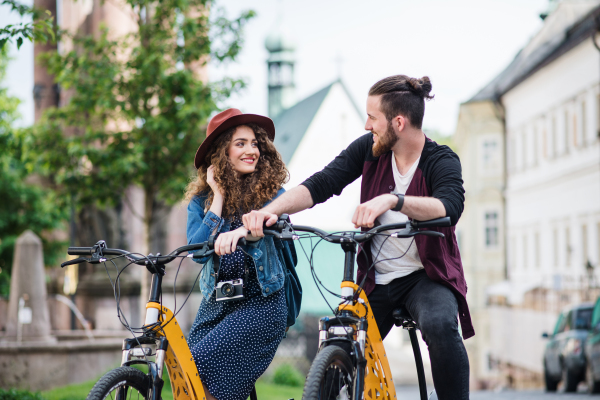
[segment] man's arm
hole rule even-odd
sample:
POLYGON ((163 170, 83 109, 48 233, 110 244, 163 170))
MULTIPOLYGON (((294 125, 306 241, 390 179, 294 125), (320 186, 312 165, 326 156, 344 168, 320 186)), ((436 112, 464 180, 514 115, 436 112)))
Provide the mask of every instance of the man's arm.
MULTIPOLYGON (((423 221, 447 216, 451 218, 452 225, 456 224, 464 208, 464 191, 460 161, 457 155, 443 145, 435 155, 430 155, 432 164, 427 173, 428 184, 431 188, 431 197, 405 196, 401 212, 413 219, 423 221)), ((398 200, 396 195, 384 194, 360 205, 357 209, 353 218, 353 222, 356 227, 373 227, 376 218, 388 210, 395 208, 398 200)))
POLYGON ((273 225, 277 220, 279 215, 284 213, 293 214, 311 207, 314 205, 310 192, 305 186, 300 185, 284 193, 261 210, 254 210, 247 214, 243 215, 242 220, 246 228, 251 231, 252 236, 258 237, 263 236, 263 222, 268 226, 273 225))
MULTIPOLYGON (((443 204, 439 199, 431 197, 405 196, 401 212, 412 219, 423 221, 442 217, 446 216, 446 210, 443 204)), ((363 227, 373 228, 376 218, 377 218, 385 212, 395 207, 398 201, 398 197, 391 194, 385 194, 376 197, 358 206, 352 220, 356 228, 363 227)))
POLYGON ((306 209, 325 201, 334 195, 340 195, 344 188, 358 178, 362 173, 365 157, 371 153, 372 143, 372 134, 365 134, 354 141, 321 171, 314 174, 297 187, 288 191, 260 210, 245 214, 242 218, 245 227, 250 230, 253 236, 263 236, 263 222, 269 227, 276 222, 279 215, 283 213, 292 214, 306 209))

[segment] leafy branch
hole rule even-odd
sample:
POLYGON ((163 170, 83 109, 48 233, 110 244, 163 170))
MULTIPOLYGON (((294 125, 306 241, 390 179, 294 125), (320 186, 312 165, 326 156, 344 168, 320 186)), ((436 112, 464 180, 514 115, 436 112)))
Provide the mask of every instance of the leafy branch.
POLYGON ((21 22, 16 24, 10 24, 0 28, 0 49, 4 48, 5 44, 15 41, 19 50, 25 40, 45 42, 51 41, 55 41, 56 37, 54 25, 54 19, 50 11, 27 6, 20 3, 15 0, 1 0, 0 5, 4 6, 6 5, 10 6, 11 10, 18 13, 21 17, 30 16, 32 21, 21 22))

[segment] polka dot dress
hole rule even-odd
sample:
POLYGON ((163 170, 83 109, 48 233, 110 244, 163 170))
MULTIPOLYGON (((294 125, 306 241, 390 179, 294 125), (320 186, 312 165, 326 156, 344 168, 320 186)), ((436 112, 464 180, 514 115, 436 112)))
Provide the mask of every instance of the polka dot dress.
MULTIPOLYGON (((286 327, 287 309, 284 291, 280 290, 267 297, 262 295, 253 262, 249 260, 248 267, 249 275, 245 290, 245 299, 236 301, 216 302, 214 293, 207 299, 203 299, 189 335, 188 343, 202 380, 212 395, 218 400, 247 400, 256 381, 264 372, 270 364, 283 337, 286 327)), ((245 254, 239 250, 231 254, 220 257, 219 281, 243 278, 245 273, 245 254)), ((237 219, 232 222, 232 230, 242 225, 237 219)))

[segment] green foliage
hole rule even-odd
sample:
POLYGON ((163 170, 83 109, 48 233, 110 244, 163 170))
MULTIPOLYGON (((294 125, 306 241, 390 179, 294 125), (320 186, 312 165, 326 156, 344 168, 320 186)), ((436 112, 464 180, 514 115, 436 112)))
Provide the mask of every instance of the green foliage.
POLYGON ((273 383, 279 385, 295 387, 303 386, 304 382, 304 379, 302 375, 299 371, 289 364, 283 364, 275 370, 273 377, 273 383))
POLYGON ((99 378, 91 380, 81 383, 64 386, 55 388, 48 390, 42 392, 42 396, 44 400, 80 400, 85 399, 99 378))
MULTIPOLYGON (((292 387, 279 385, 267 382, 265 379, 261 378, 256 382, 257 397, 261 400, 301 399, 302 395, 302 389, 303 383, 299 386, 292 387)), ((92 380, 86 382, 59 387, 49 390, 43 391, 42 396, 43 400, 76 400, 85 399, 92 388, 99 378, 92 380)), ((161 396, 163 400, 173 400, 173 396, 171 388, 170 381, 165 369, 163 376, 165 382, 161 396)), ((138 369, 147 372, 143 367, 138 369)), ((39 397, 34 400, 42 400, 39 397)), ((0 400, 5 400, 1 396, 0 400)))
POLYGON ((138 29, 123 37, 113 39, 105 28, 98 36, 77 36, 69 38, 73 45, 71 51, 60 54, 56 52, 46 55, 42 60, 61 88, 73 94, 68 103, 57 109, 49 109, 38 124, 22 136, 27 148, 28 168, 53 181, 64 195, 74 195, 78 206, 94 203, 112 204, 122 196, 125 188, 133 184, 142 187, 146 197, 144 220, 148 225, 152 219, 154 200, 172 204, 180 200, 193 168, 193 159, 197 147, 204 137, 207 120, 216 110, 219 102, 244 86, 242 80, 228 79, 217 82, 204 82, 196 71, 210 59, 221 61, 234 60, 240 50, 242 42, 241 30, 253 13, 247 12, 231 22, 215 10, 215 17, 209 17, 210 0, 165 0, 161 1, 127 0, 136 14, 138 29))
POLYGON ((454 151, 456 151, 456 147, 452 135, 444 135, 438 131, 436 130, 426 130, 425 133, 428 137, 440 145, 445 145, 449 147, 454 151))
POLYGON ((39 392, 30 392, 26 390, 10 389, 4 389, 0 388, 0 400, 44 400, 39 392))
POLYGON ((17 47, 19 50, 24 40, 46 42, 50 40, 55 40, 55 35, 52 15, 50 11, 24 5, 15 0, 1 0, 0 5, 7 5, 11 7, 11 11, 19 13, 21 17, 28 16, 32 17, 30 22, 23 22, 16 24, 10 24, 4 27, 0 27, 0 49, 4 48, 6 44, 16 39, 17 47))
POLYGON ((263 380, 259 379, 256 384, 257 398, 261 400, 271 400, 294 399, 298 400, 302 399, 303 384, 300 386, 295 387, 285 386, 267 383, 263 380))
MULTIPOLYGON (((63 243, 51 241, 44 239, 43 232, 58 227, 66 217, 65 208, 63 203, 54 192, 41 186, 28 183, 28 173, 21 159, 23 152, 22 142, 12 126, 18 118, 17 109, 18 99, 8 96, 7 89, 0 87, 0 146, 3 150, 0 154, 0 198, 2 202, 0 209, 0 297, 7 297, 10 286, 10 274, 12 266, 14 247, 17 237, 27 229, 34 231, 37 235, 42 237, 46 264, 51 265, 57 262, 60 255, 64 253, 63 243)), ((4 78, 6 66, 8 62, 7 49, 0 49, 0 82, 4 78)))

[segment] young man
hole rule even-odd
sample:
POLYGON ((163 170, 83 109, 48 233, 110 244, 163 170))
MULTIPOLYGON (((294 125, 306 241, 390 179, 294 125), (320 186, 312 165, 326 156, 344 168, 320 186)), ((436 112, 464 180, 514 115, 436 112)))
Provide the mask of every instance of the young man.
POLYGON ((380 225, 406 221, 406 219, 425 220, 450 216, 453 227, 435 229, 445 234, 445 238, 417 236, 413 239, 385 240, 380 235, 367 243, 357 256, 358 270, 357 281, 361 283, 366 274, 364 289, 369 299, 382 337, 387 335, 394 323, 392 310, 402 305, 418 324, 429 349, 434 383, 439 399, 469 399, 469 362, 458 328, 458 315, 465 340, 474 335, 465 295, 467 290, 454 229, 464 207, 464 193, 460 162, 456 154, 446 146, 441 146, 428 139, 421 130, 425 99, 430 99, 431 84, 428 77, 418 79, 398 75, 383 79, 371 87, 367 101, 368 118, 364 128, 370 132, 356 140, 327 166, 262 209, 243 216, 244 225, 256 236, 263 236, 262 224, 272 225, 282 213, 295 213, 327 200, 334 195, 339 195, 346 186, 362 175, 361 203, 356 210, 352 220, 356 227, 367 229, 380 225))

